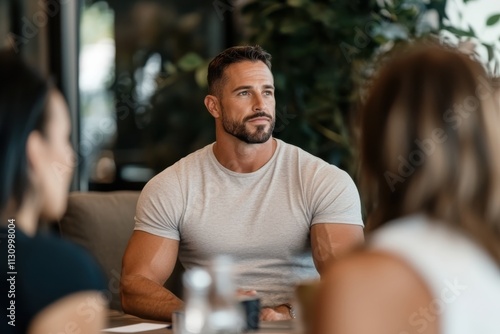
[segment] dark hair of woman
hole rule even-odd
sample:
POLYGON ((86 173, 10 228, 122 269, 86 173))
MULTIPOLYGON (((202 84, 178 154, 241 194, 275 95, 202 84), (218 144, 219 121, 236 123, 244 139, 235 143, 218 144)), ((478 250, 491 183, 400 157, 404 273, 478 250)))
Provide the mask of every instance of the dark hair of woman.
POLYGON ((2 50, 0 54, 0 166, 0 212, 4 211, 8 205, 13 205, 12 210, 19 209, 30 186, 28 162, 26 152, 26 144, 29 134, 36 129, 44 136, 47 117, 46 105, 51 85, 37 73, 26 65, 19 57, 9 50, 2 50))

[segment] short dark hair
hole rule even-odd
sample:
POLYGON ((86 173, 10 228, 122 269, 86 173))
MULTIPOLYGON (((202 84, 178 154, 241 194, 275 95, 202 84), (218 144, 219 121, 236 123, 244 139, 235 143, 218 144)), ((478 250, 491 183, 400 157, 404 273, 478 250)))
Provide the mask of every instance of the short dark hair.
POLYGON ((26 149, 27 139, 32 131, 39 130, 44 136, 48 116, 46 109, 47 97, 50 90, 50 84, 24 62, 20 57, 9 50, 0 51, 0 174, 0 213, 4 210, 10 200, 13 199, 17 210, 20 207, 30 186, 29 171, 26 149))
POLYGON ((209 94, 215 95, 221 92, 221 84, 224 79, 224 72, 227 67, 232 64, 244 61, 249 61, 253 62, 262 61, 271 71, 271 55, 258 45, 253 46, 236 46, 228 48, 215 57, 209 64, 207 77, 209 94))

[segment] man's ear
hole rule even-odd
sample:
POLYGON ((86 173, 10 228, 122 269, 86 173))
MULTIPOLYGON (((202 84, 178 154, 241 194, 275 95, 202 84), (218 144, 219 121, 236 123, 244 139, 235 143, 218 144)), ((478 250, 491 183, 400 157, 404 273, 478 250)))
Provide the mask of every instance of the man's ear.
POLYGON ((207 95, 204 100, 204 103, 207 109, 210 113, 216 119, 220 117, 220 113, 219 102, 217 97, 213 95, 207 95))

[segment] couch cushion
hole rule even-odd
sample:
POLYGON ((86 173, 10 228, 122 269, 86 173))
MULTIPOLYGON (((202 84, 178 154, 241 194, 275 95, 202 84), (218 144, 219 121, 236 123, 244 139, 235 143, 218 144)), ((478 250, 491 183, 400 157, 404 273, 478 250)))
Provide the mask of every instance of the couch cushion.
MULTIPOLYGON (((140 191, 115 191, 113 192, 73 192, 69 195, 67 211, 59 223, 60 232, 62 236, 86 248, 96 259, 103 269, 108 281, 108 296, 111 309, 121 310, 121 305, 119 291, 119 285, 121 273, 122 258, 135 224, 134 218, 137 201, 140 194, 140 191)), ((182 298, 182 278, 183 269, 178 261, 169 279, 163 285, 177 296, 182 298)))
POLYGON ((107 277, 110 302, 110 307, 114 309, 121 309, 119 297, 119 284, 121 272, 121 263, 124 252, 134 227, 134 218, 136 205, 140 191, 118 191, 116 192, 74 192, 69 195, 67 211, 59 223, 60 231, 63 237, 71 240, 89 250, 97 260, 103 269, 107 277))

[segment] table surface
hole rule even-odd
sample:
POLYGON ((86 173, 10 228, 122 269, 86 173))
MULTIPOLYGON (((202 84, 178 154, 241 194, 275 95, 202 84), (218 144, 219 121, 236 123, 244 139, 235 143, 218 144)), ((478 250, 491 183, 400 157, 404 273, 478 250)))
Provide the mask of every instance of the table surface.
MULTIPOLYGON (((110 310, 108 316, 108 321, 106 329, 143 323, 164 324, 166 325, 170 323, 163 323, 161 322, 143 319, 114 310, 110 310)), ((290 320, 288 321, 283 321, 269 322, 265 321, 260 323, 260 330, 249 332, 255 334, 290 334, 294 333, 293 327, 294 323, 290 320)), ((138 333, 157 334, 166 334, 173 333, 171 329, 162 328, 154 330, 140 332, 138 333)), ((124 331, 122 332, 113 332, 116 333, 128 333, 124 331)), ((102 331, 103 334, 109 332, 105 331, 102 331)))

